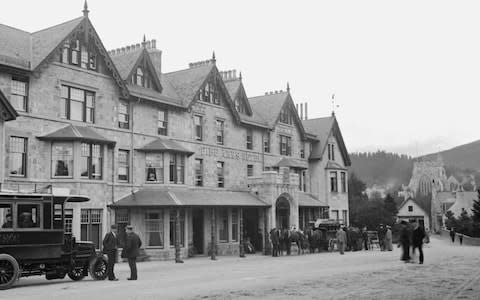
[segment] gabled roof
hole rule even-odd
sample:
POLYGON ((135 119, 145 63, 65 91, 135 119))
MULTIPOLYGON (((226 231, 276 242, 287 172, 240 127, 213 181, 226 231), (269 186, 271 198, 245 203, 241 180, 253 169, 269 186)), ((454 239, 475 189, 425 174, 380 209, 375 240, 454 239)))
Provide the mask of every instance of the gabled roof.
POLYGON ((177 107, 184 108, 182 101, 178 98, 173 98, 168 96, 164 93, 160 93, 154 90, 131 84, 127 84, 128 89, 131 95, 147 100, 163 104, 172 105, 177 107))
POLYGON ((339 147, 341 153, 346 167, 351 165, 351 161, 347 150, 337 121, 334 115, 331 116, 320 118, 306 120, 302 120, 302 124, 303 124, 307 133, 310 134, 315 135, 319 142, 314 143, 312 151, 309 158, 313 160, 317 159, 321 160, 325 151, 330 135, 334 135, 337 140, 339 147))
MULTIPOLYGON (((238 98, 242 99, 243 104, 245 104, 246 110, 246 115, 248 116, 252 116, 252 109, 244 88, 241 78, 241 77, 238 78, 230 80, 224 80, 225 87, 226 87, 232 100, 233 101, 234 101, 238 98)), ((242 115, 244 114, 239 114, 242 115)))
POLYGON ((205 82, 209 74, 211 73, 215 66, 212 64, 206 64, 201 66, 200 66, 178 71, 167 73, 162 74, 162 78, 166 79, 173 88, 178 96, 184 101, 187 106, 192 102, 195 96, 199 90, 205 82))
POLYGON ((127 80, 130 74, 134 67, 137 63, 143 51, 142 47, 141 49, 137 49, 120 54, 110 55, 110 56, 118 71, 121 76, 122 80, 127 80))
POLYGON ((42 140, 55 141, 77 141, 92 142, 102 144, 108 144, 112 145, 115 144, 115 141, 106 139, 106 138, 99 134, 93 129, 88 127, 71 125, 72 124, 42 136, 38 136, 38 139, 42 140))
POLYGON ((305 130, 301 121, 295 109, 293 101, 291 95, 289 91, 285 92, 281 91, 279 92, 271 93, 266 95, 249 98, 249 100, 253 113, 253 117, 257 122, 261 123, 265 122, 272 129, 278 122, 280 117, 280 113, 284 107, 288 106, 296 123, 300 130, 303 140, 305 137, 305 130))
POLYGON ((31 58, 32 64, 31 68, 34 70, 47 58, 49 54, 53 52, 65 39, 84 19, 84 17, 80 17, 75 19, 35 32, 31 34, 32 45, 31 50, 32 48, 31 58))
POLYGON ((398 206, 398 210, 399 210, 404 206, 410 201, 411 201, 417 205, 419 207, 428 215, 430 215, 431 207, 428 206, 413 198, 407 198, 398 206))
POLYGON ((2 116, 0 116, 0 120, 8 121, 16 119, 16 117, 19 115, 11 104, 7 99, 1 89, 0 90, 0 112, 2 112, 2 116))
POLYGON ((189 156, 193 154, 194 152, 181 145, 181 144, 175 141, 165 138, 159 138, 147 144, 142 147, 137 149, 138 151, 149 152, 174 152, 183 153, 189 155, 189 156))
POLYGON ((78 27, 83 26, 83 30, 89 31, 95 40, 95 45, 100 48, 99 54, 106 62, 107 68, 112 72, 112 76, 119 86, 124 97, 128 96, 128 91, 125 85, 121 79, 121 77, 110 58, 88 17, 84 16, 74 19, 33 33, 30 33, 4 25, 0 25, 0 63, 29 71, 37 71, 42 64, 52 58, 55 54, 57 49, 63 47, 63 44, 78 27))

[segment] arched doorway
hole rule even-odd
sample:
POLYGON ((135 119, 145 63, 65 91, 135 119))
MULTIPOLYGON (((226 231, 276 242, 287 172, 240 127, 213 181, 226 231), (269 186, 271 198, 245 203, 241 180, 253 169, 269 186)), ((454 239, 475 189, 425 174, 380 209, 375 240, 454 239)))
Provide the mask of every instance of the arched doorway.
POLYGON ((288 200, 283 196, 282 196, 277 199, 276 206, 276 227, 280 229, 288 229, 290 225, 290 205, 288 200))

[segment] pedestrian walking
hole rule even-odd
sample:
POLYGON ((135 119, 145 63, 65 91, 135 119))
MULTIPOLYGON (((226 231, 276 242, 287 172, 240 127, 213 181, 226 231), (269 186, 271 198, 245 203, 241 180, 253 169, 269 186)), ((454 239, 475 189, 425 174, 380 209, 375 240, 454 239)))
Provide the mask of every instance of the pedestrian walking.
POLYGON ((105 236, 103 240, 103 253, 107 255, 108 260, 107 265, 107 273, 109 281, 118 281, 114 273, 114 266, 116 261, 118 245, 117 230, 117 226, 112 224, 110 230, 105 236))
POLYGON ((390 251, 394 250, 392 248, 392 234, 391 227, 387 225, 387 229, 385 235, 385 244, 386 250, 390 251))
POLYGON ((455 241, 455 231, 453 227, 451 227, 450 231, 450 235, 452 243, 456 242, 455 241))
POLYGON ((401 223, 402 229, 401 227, 400 233, 400 237, 399 242, 400 240, 399 248, 401 244, 402 249, 402 253, 401 260, 402 260, 407 263, 408 262, 410 262, 410 231, 409 226, 405 220, 402 220, 401 223))
POLYGON ((343 226, 339 228, 336 234, 337 243, 340 254, 343 255, 344 253, 345 246, 347 241, 346 233, 343 227, 343 226))
POLYGON ((136 260, 139 255, 139 250, 142 244, 141 240, 137 234, 133 232, 133 226, 127 224, 126 229, 127 233, 125 247, 122 252, 122 257, 128 259, 128 263, 130 268, 130 272, 131 274, 128 280, 137 280, 138 277, 137 274, 136 260))
POLYGON ((464 236, 461 232, 459 235, 459 240, 461 246, 463 243, 463 238, 464 236))
POLYGON ((414 229, 412 235, 412 254, 415 254, 415 249, 418 248, 419 252, 419 263, 423 265, 424 259, 424 255, 422 247, 423 245, 423 241, 426 235, 424 230, 417 222, 413 222, 414 229))

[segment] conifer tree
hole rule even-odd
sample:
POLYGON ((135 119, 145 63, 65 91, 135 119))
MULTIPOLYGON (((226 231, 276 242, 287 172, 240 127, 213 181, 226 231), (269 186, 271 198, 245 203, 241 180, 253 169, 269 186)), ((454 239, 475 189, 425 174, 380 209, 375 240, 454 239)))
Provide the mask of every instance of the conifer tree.
POLYGON ((475 223, 480 223, 480 189, 478 190, 477 191, 477 199, 473 201, 473 205, 472 212, 473 213, 472 218, 475 223))

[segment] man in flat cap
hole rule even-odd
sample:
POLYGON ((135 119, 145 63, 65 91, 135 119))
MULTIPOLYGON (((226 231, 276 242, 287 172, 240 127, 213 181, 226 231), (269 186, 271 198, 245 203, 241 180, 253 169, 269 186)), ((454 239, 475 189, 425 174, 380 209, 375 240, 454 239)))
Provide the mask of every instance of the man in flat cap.
POLYGON ((118 246, 117 227, 114 223, 109 231, 105 236, 103 240, 103 253, 107 255, 108 259, 107 270, 108 280, 115 281, 119 280, 115 277, 114 270, 114 266, 116 259, 118 246))
POLYGON ((127 235, 126 236, 126 240, 125 247, 122 253, 122 257, 128 259, 131 275, 127 280, 137 280, 137 273, 136 260, 139 255, 139 250, 142 244, 141 240, 137 234, 133 232, 133 225, 127 225, 126 228, 127 235))

